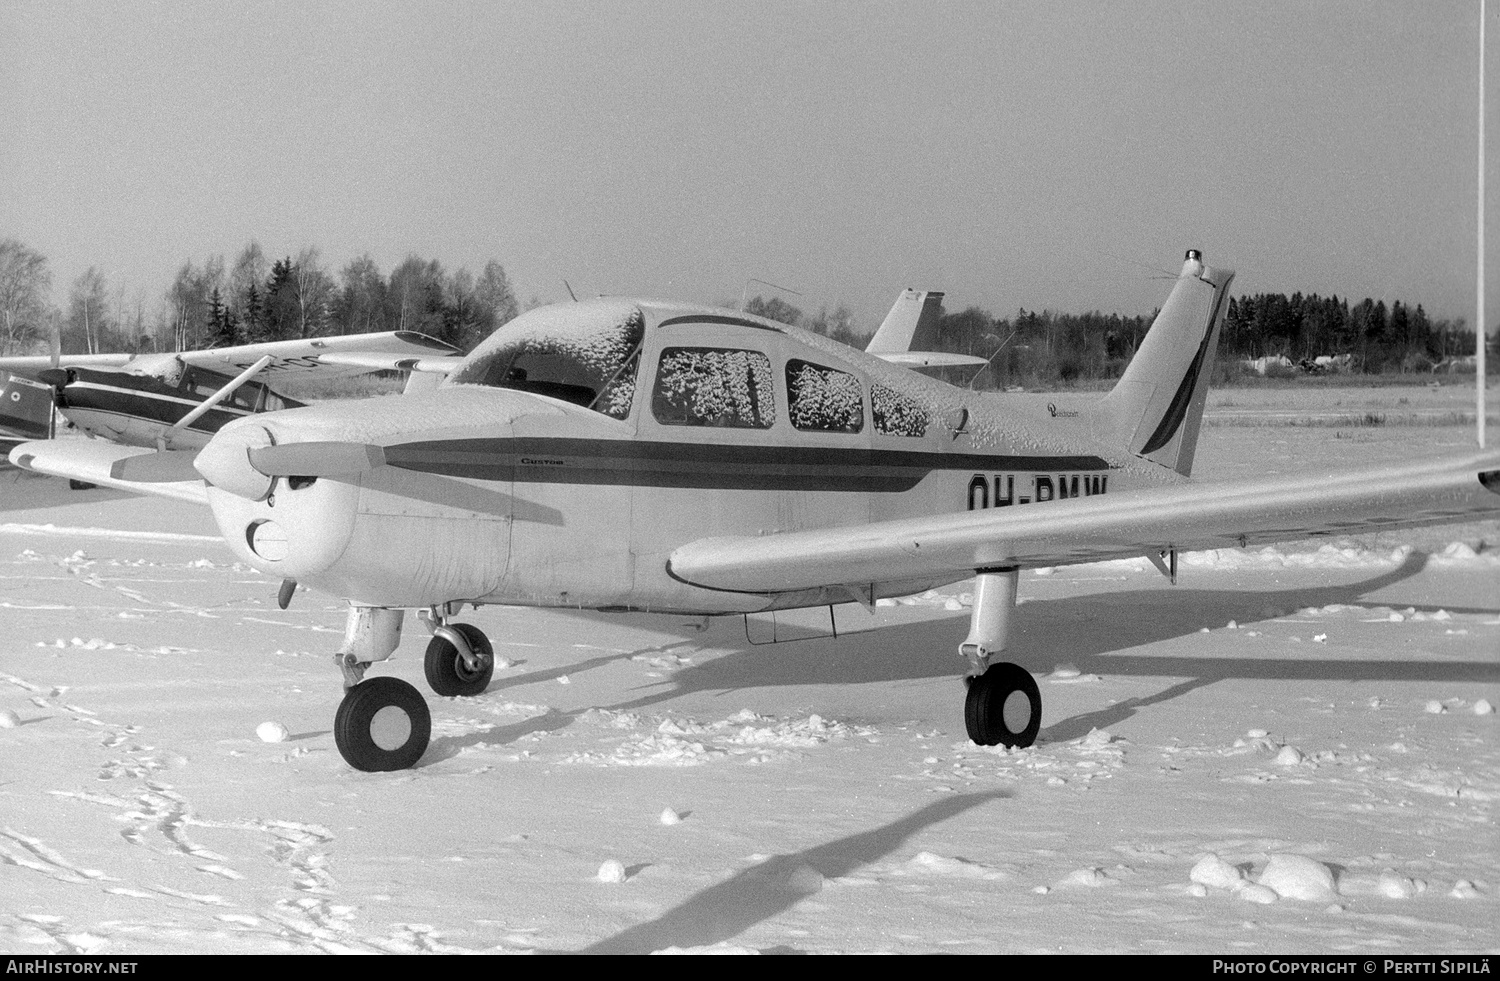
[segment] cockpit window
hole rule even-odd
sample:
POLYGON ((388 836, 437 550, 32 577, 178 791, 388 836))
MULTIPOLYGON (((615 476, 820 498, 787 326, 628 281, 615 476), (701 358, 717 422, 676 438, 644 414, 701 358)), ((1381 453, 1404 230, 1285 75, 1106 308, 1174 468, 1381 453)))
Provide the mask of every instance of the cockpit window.
POLYGON ((564 307, 532 312, 504 326, 482 344, 451 378, 450 384, 472 384, 531 392, 571 402, 617 419, 627 418, 633 401, 644 332, 644 318, 639 308, 615 306, 582 310, 564 307))
POLYGON ((759 351, 689 347, 671 347, 663 351, 658 369, 651 410, 657 420, 666 425, 767 429, 773 425, 776 413, 773 374, 769 358, 759 351))

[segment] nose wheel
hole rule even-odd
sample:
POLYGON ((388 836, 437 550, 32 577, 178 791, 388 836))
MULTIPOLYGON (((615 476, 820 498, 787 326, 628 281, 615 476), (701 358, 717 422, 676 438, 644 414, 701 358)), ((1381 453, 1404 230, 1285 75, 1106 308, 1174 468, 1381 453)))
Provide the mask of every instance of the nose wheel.
POLYGON ((1037 683, 1027 671, 1013 663, 999 663, 990 667, 982 674, 970 680, 965 705, 965 721, 969 737, 976 744, 1023 748, 1031 746, 1039 733, 1041 721, 1041 700, 1037 683))
POLYGON ((486 690, 494 670, 494 656, 492 646, 483 632, 471 624, 453 624, 436 627, 425 653, 424 670, 428 683, 437 695, 449 697, 466 697, 478 695, 486 690))
POLYGON ((411 684, 391 676, 379 676, 361 682, 348 690, 337 711, 334 726, 335 742, 345 761, 354 768, 368 772, 383 772, 409 768, 416 764, 428 747, 431 731, 431 716, 422 694, 411 684))

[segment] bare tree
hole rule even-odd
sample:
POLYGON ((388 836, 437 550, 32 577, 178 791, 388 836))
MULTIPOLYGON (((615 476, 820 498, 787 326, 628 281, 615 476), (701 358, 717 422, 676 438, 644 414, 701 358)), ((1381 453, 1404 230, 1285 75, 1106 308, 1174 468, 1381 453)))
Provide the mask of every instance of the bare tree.
POLYGON ((298 307, 300 336, 304 338, 320 334, 326 319, 328 305, 334 294, 334 282, 321 267, 319 250, 315 247, 309 247, 298 254, 294 267, 294 280, 298 307))
POLYGON ((107 285, 104 277, 97 267, 92 266, 76 278, 70 290, 69 296, 68 331, 82 334, 82 346, 87 354, 99 353, 103 348, 103 333, 107 326, 107 285))
POLYGON ((0 353, 9 354, 39 335, 48 304, 47 297, 51 287, 51 274, 44 256, 13 238, 0 239, 0 331, 0 353))

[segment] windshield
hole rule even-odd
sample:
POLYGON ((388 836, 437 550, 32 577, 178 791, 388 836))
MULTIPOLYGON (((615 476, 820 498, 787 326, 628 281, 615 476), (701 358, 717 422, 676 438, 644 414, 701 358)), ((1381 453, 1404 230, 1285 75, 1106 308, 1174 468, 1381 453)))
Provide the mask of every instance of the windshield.
POLYGON ((633 400, 644 329, 644 316, 634 305, 614 300, 589 303, 553 306, 532 311, 501 327, 475 350, 451 378, 451 384, 470 384, 532 392, 580 405, 621 420, 629 414, 633 400))

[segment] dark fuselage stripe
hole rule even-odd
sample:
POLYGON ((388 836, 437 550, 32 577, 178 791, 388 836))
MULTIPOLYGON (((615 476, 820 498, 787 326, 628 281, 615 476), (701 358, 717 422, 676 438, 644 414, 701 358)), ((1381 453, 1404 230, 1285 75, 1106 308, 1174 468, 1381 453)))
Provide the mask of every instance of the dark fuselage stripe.
POLYGON ((755 446, 616 440, 521 438, 436 441, 385 447, 386 464, 405 469, 468 478, 515 482, 725 489, 898 492, 912 489, 932 471, 1084 472, 1109 470, 1108 461, 1092 456, 1063 457, 961 454, 852 448, 755 446))
MULTIPOLYGON (((104 412, 129 418, 142 419, 150 422, 172 425, 192 411, 198 403, 178 396, 166 396, 91 383, 84 385, 75 383, 66 387, 63 393, 62 408, 104 412)), ((243 410, 227 410, 215 406, 186 428, 207 433, 215 433, 228 422, 253 413, 243 410)))

